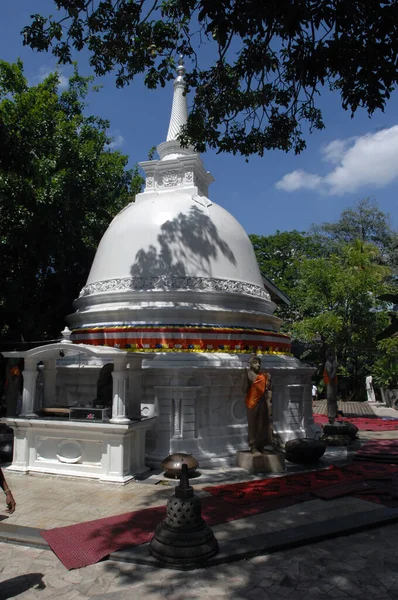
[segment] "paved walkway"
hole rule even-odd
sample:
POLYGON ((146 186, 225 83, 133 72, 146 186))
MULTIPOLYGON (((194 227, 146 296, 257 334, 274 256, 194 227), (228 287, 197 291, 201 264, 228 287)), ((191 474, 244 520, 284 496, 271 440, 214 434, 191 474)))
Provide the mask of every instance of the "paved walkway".
MULTIPOLYGON (((0 600, 17 597, 29 600, 52 598, 79 600, 94 598, 98 600, 151 599, 185 600, 191 598, 215 598, 252 599, 284 598, 301 599, 362 597, 369 598, 398 598, 398 560, 395 556, 398 542, 398 524, 388 526, 303 547, 186 573, 112 561, 107 561, 69 573, 51 551, 0 543, 0 600)), ((90 481, 72 481, 58 478, 8 474, 7 478, 17 500, 17 512, 3 522, 41 528, 50 528, 123 513, 151 506, 165 504, 176 482, 158 478, 159 483, 134 482, 124 487, 90 481)), ((353 498, 341 498, 331 501, 316 500, 214 527, 220 543, 247 538, 260 533, 267 535, 302 525, 318 523, 320 528, 332 518, 369 513, 379 508, 376 504, 353 498)), ((251 478, 237 469, 224 469, 212 475, 213 481, 227 482, 251 478)), ((207 495, 201 488, 209 483, 209 474, 204 473, 204 479, 191 480, 198 496, 207 495)), ((397 432, 382 432, 384 437, 398 437, 397 432)), ((377 413, 385 417, 391 409, 377 409, 377 413)), ((370 432, 362 432, 360 438, 365 439, 370 432)))
POLYGON ((182 572, 159 569, 144 566, 106 561, 79 570, 68 572, 51 552, 4 544, 0 544, 0 600, 11 598, 27 600, 40 600, 57 598, 57 600, 206 600, 271 600, 287 598, 291 600, 310 600, 359 598, 368 599, 398 599, 398 557, 396 551, 398 543, 398 524, 307 546, 238 562, 190 572, 182 572))
MULTIPOLYGON (((338 409, 342 411, 346 415, 354 415, 359 417, 363 417, 376 415, 379 416, 398 418, 398 411, 392 408, 387 407, 381 404, 372 404, 368 402, 341 401, 341 399, 338 404, 338 409)), ((318 400, 313 403, 313 410, 314 414, 327 414, 327 400, 318 400)))

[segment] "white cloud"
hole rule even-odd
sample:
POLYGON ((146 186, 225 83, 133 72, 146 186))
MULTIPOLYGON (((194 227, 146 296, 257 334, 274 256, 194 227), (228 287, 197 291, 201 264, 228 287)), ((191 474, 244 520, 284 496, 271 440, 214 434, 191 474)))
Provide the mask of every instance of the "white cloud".
POLYGON ((323 162, 329 162, 333 164, 339 164, 347 150, 350 144, 352 144, 358 138, 352 137, 345 140, 335 140, 331 142, 322 148, 321 151, 323 155, 323 162))
MULTIPOLYGON (((41 67, 40 67, 38 75, 33 79, 38 82, 42 82, 49 75, 54 72, 55 69, 51 69, 47 67, 43 66, 41 67)), ((59 75, 58 79, 59 83, 59 89, 63 90, 67 88, 68 86, 68 78, 59 71, 58 73, 59 75)))
POLYGON ((345 193, 354 193, 363 187, 369 187, 380 188, 388 185, 398 178, 398 125, 393 127, 359 137, 351 138, 344 140, 334 140, 322 149, 323 160, 334 167, 330 172, 323 176, 300 170, 296 170, 285 175, 281 180, 276 183, 276 188, 291 192, 301 189, 315 190, 330 195, 341 195, 345 193))
POLYGON ((122 135, 120 134, 116 134, 112 136, 112 140, 108 145, 109 148, 111 149, 115 149, 121 147, 124 143, 124 139, 122 135))
POLYGON ((302 170, 296 170, 284 176, 281 180, 276 183, 276 187, 279 189, 282 189, 286 191, 295 191, 302 188, 309 189, 317 189, 322 179, 320 176, 315 175, 307 173, 302 170))

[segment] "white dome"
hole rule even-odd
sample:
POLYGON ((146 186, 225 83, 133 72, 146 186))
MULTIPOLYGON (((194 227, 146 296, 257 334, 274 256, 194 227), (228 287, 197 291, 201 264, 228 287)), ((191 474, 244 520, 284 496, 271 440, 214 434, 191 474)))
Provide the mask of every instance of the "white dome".
POLYGON ((135 277, 153 278, 158 276, 220 279, 238 283, 243 282, 259 286, 259 294, 264 289, 256 259, 250 240, 242 227, 232 215, 220 206, 200 196, 196 202, 188 193, 165 192, 160 194, 141 195, 137 202, 129 206, 116 216, 101 240, 87 282, 87 286, 96 282, 135 277))
POLYGON ((87 282, 75 304, 76 312, 68 317, 73 339, 77 343, 118 346, 134 351, 209 351, 226 352, 287 350, 291 343, 286 335, 278 333, 281 321, 273 315, 275 306, 264 286, 251 243, 244 229, 230 213, 208 199, 208 186, 214 179, 204 168, 201 158, 190 148, 182 148, 176 137, 187 117, 186 98, 184 94, 183 65, 174 84, 174 99, 167 141, 157 146, 160 159, 140 163, 146 174, 145 190, 113 220, 100 242, 87 282))

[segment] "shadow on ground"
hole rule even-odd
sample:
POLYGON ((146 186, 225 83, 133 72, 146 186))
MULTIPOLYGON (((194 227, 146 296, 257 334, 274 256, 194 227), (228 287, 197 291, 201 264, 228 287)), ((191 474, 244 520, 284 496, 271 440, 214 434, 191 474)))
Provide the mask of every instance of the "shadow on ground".
POLYGON ((43 581, 44 574, 40 573, 30 573, 25 575, 20 575, 7 580, 0 583, 0 600, 6 600, 10 598, 14 598, 33 588, 40 590, 42 590, 46 587, 43 581))
POLYGON ((258 556, 249 560, 187 572, 158 569, 136 565, 122 565, 109 562, 103 565, 110 576, 114 575, 113 583, 118 585, 118 591, 95 596, 92 600, 124 600, 128 598, 143 600, 180 600, 213 598, 241 600, 269 600, 288 597, 296 599, 316 600, 355 597, 393 599, 398 599, 398 581, 397 577, 398 559, 395 554, 395 546, 398 524, 372 531, 323 542, 270 555, 258 556))

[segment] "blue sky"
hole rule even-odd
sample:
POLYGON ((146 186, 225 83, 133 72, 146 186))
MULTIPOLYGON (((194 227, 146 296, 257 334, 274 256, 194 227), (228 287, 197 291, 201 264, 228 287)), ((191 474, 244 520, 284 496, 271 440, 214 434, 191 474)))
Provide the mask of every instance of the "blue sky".
MULTIPOLYGON (((398 228, 398 96, 395 91, 385 113, 377 112, 370 120, 365 112, 358 112, 354 119, 340 107, 338 95, 325 91, 318 104, 323 111, 326 130, 307 135, 307 149, 299 156, 276 151, 268 152, 263 158, 253 157, 246 163, 244 157, 209 152, 202 157, 206 167, 217 180, 210 186, 209 197, 230 211, 242 224, 248 233, 268 235, 278 230, 307 230, 312 223, 336 220, 343 209, 353 205, 356 200, 368 196, 374 196, 383 211, 390 213, 392 226, 398 228)), ((139 80, 124 89, 116 89, 113 74, 96 81, 104 86, 99 92, 90 95, 88 112, 109 119, 116 146, 130 157, 131 166, 147 157, 149 149, 165 140, 171 108, 172 84, 162 90, 148 91, 139 80)), ((32 85, 55 67, 55 60, 50 54, 36 53, 22 45, 21 28, 30 22, 29 15, 36 12, 45 15, 56 12, 52 0, 15 0, 2 3, 0 15, 0 59, 14 61, 19 57, 24 61, 26 77, 32 85)), ((86 54, 79 52, 76 56, 82 75, 91 74, 86 54)), ((63 67, 61 76, 68 76, 72 69, 63 67)))

